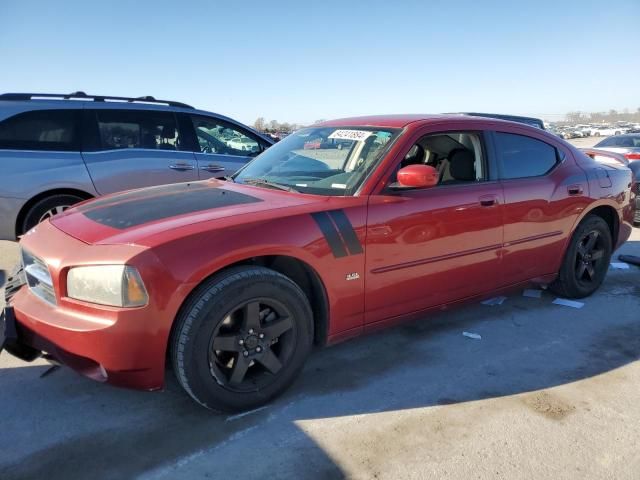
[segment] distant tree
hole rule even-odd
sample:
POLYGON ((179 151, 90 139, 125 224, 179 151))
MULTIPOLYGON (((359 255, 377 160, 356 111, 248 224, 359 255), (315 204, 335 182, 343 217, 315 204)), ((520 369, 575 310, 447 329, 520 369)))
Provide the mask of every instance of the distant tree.
POLYGON ((566 121, 570 123, 575 123, 573 124, 581 123, 584 118, 585 120, 585 115, 584 117, 582 113, 578 111, 573 111, 575 112, 570 112, 566 114, 566 121))
POLYGON ((315 124, 324 122, 327 120, 325 119, 318 119, 320 120, 315 120, 314 122, 315 124))
POLYGON ((278 131, 279 127, 279 124, 277 120, 271 120, 269 123, 269 129, 274 132, 278 131))
POLYGON ((253 126, 254 126, 255 129, 259 131, 264 131, 266 123, 264 117, 258 117, 255 121, 253 126))

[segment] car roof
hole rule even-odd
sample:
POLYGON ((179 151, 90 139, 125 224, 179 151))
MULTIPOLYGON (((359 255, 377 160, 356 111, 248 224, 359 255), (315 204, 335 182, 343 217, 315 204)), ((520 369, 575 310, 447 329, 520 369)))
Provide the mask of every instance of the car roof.
POLYGON ((10 94, 0 94, 0 112, 7 109, 2 109, 3 104, 7 106, 12 105, 9 109, 9 115, 33 110, 52 109, 85 109, 95 109, 152 110, 178 112, 213 117, 224 122, 242 127, 273 145, 273 139, 254 129, 234 119, 218 113, 197 109, 189 105, 179 102, 164 100, 157 100, 153 97, 137 97, 139 98, 83 95, 70 94, 68 98, 64 98, 64 94, 59 95, 51 94, 10 94), (102 98, 107 100, 95 101, 96 98, 102 98), (109 99, 123 99, 120 101, 113 101, 109 99))
POLYGON ((445 121, 457 121, 461 120, 472 123, 486 123, 487 121, 499 123, 516 123, 519 125, 528 125, 521 122, 517 122, 504 120, 493 117, 482 116, 478 116, 462 113, 455 114, 407 114, 379 115, 343 118, 320 122, 313 126, 341 127, 354 126, 389 128, 403 128, 410 124, 417 123, 427 124, 432 123, 437 123, 445 121))

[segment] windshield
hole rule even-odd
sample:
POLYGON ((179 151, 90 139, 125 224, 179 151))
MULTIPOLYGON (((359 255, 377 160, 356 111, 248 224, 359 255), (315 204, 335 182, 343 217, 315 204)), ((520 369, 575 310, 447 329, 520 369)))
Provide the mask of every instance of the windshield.
POLYGON ((233 177, 235 181, 241 183, 252 183, 259 179, 262 185, 269 183, 283 185, 300 192, 313 194, 346 196, 354 193, 377 163, 393 139, 397 138, 398 130, 360 127, 311 127, 294 132, 264 152, 233 177))

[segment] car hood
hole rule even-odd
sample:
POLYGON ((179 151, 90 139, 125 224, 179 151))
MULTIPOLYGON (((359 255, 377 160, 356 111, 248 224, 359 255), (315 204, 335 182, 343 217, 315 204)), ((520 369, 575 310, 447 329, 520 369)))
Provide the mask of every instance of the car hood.
POLYGON ((148 244, 147 240, 191 225, 218 220, 226 225, 245 222, 266 214, 271 218, 278 215, 285 215, 293 209, 307 209, 309 205, 325 203, 329 197, 303 194, 215 180, 165 185, 135 190, 109 195, 82 203, 53 218, 51 222, 55 227, 88 244, 148 244))

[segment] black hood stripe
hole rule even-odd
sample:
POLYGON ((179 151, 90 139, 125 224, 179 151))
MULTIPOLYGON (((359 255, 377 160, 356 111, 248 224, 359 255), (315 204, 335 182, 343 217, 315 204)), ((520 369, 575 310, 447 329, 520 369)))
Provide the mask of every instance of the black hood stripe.
POLYGON ((205 184, 185 184, 166 185, 162 188, 146 189, 134 192, 130 192, 107 199, 103 202, 98 200, 82 206, 79 210, 88 218, 100 224, 121 230, 147 223, 190 213, 194 213, 212 209, 258 202, 263 200, 242 193, 209 186, 205 184))
POLYGON ((137 200, 180 193, 187 191, 201 190, 209 188, 216 188, 208 186, 206 183, 179 183, 149 187, 117 193, 106 197, 102 197, 92 200, 88 203, 77 207, 77 211, 84 212, 96 208, 109 206, 132 200, 137 200))
POLYGON ((339 258, 347 256, 348 254, 334 225, 326 212, 318 212, 310 214, 317 224, 326 240, 335 258, 339 258))
POLYGON ((338 229, 350 254, 354 255, 363 253, 363 248, 357 237, 352 225, 343 210, 336 210, 328 212, 338 229))
POLYGON ((362 245, 358 239, 352 225, 343 210, 334 210, 326 212, 320 212, 312 213, 311 215, 317 224, 326 240, 335 258, 339 258, 350 255, 355 255, 363 253, 363 249, 362 245))

